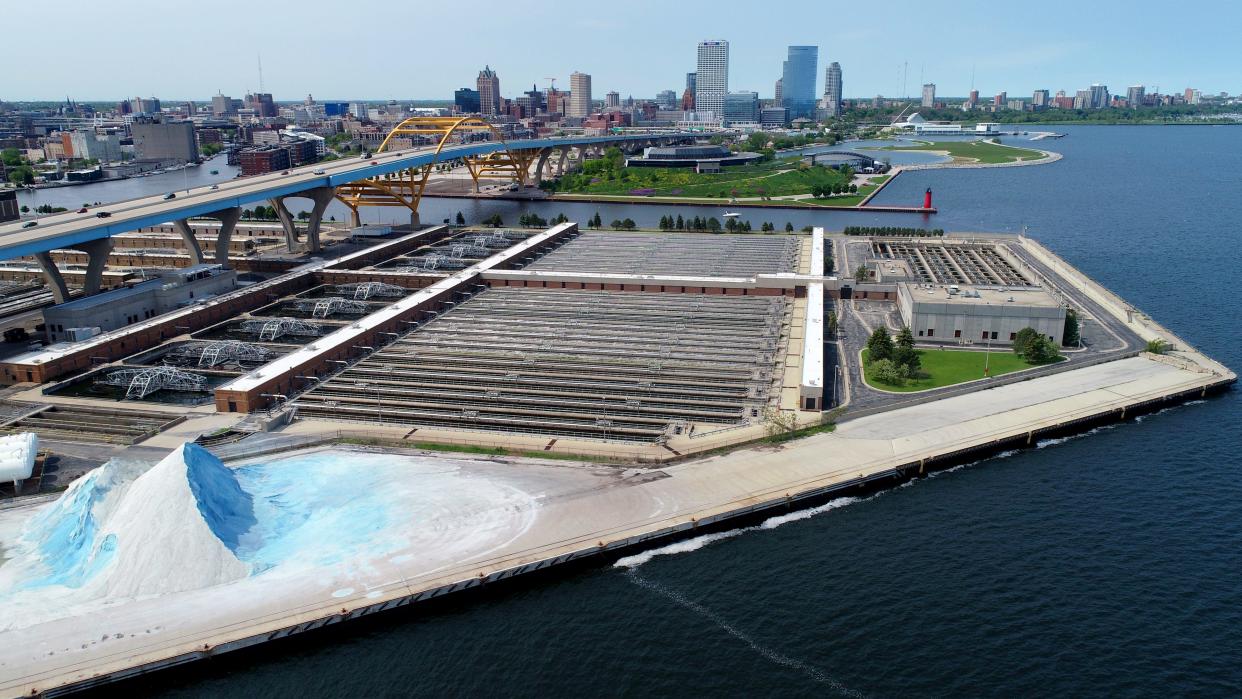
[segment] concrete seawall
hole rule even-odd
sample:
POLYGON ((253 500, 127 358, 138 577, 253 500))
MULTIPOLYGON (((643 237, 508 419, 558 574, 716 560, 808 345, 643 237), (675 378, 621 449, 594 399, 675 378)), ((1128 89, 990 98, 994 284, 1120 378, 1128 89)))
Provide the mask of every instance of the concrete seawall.
POLYGON ((1160 356, 1144 354, 866 415, 855 415, 831 432, 781 444, 694 459, 634 473, 614 485, 551 500, 538 519, 514 538, 443 567, 427 569, 417 560, 371 560, 350 578, 349 592, 337 598, 300 581, 289 594, 244 596, 199 618, 180 611, 205 606, 222 587, 181 593, 160 609, 127 600, 85 618, 68 619, 0 633, 0 695, 52 695, 98 685, 386 611, 538 573, 603 562, 663 542, 730 527, 837 496, 884 487, 1000 449, 1034 445, 1039 438, 1081 430, 1092 424, 1126 419, 1173 402, 1200 398, 1231 385, 1237 377, 1039 245, 1026 239, 1022 243, 1036 257, 1145 337, 1158 337, 1175 342, 1175 352, 1160 356), (118 634, 105 646, 78 646, 81 636, 102 627, 118 634), (141 634, 158 614, 171 629, 157 634, 141 634))

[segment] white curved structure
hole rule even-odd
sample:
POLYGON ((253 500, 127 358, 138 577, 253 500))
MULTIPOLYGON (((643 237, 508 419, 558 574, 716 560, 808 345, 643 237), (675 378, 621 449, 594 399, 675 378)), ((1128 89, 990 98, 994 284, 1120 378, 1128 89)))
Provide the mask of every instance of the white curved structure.
POLYGON ((26 479, 31 476, 38 449, 38 439, 35 433, 27 432, 0 437, 0 481, 10 481, 16 483, 26 479))

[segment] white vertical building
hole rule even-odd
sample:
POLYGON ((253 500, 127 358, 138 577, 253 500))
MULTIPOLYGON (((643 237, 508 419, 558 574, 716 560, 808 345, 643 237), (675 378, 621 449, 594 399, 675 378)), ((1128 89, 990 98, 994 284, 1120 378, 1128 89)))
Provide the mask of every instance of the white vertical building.
POLYGON ((586 118, 590 113, 592 104, 592 80, 591 75, 578 72, 573 72, 570 77, 570 93, 569 104, 566 116, 586 118))
POLYGON ((717 119, 722 118, 725 98, 728 92, 729 46, 728 42, 723 40, 709 40, 698 43, 695 101, 695 110, 700 113, 710 112, 717 119))
POLYGON ((823 106, 828 116, 833 117, 840 116, 842 100, 842 71, 838 62, 831 62, 826 70, 825 81, 825 88, 823 100, 823 106))
POLYGON ((935 104, 935 99, 936 87, 934 83, 927 83, 922 86, 921 108, 932 108, 935 104))

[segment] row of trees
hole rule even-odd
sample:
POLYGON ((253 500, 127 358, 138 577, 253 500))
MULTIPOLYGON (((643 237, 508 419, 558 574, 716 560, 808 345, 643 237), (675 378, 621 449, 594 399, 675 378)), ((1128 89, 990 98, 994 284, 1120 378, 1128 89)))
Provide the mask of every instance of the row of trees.
POLYGON ((852 183, 848 184, 838 182, 831 185, 812 185, 809 190, 813 197, 820 198, 844 194, 852 194, 857 193, 858 189, 857 185, 852 183))
POLYGON ((893 236, 916 237, 943 237, 944 229, 925 229, 905 227, 885 226, 846 226, 843 230, 845 236, 893 236))

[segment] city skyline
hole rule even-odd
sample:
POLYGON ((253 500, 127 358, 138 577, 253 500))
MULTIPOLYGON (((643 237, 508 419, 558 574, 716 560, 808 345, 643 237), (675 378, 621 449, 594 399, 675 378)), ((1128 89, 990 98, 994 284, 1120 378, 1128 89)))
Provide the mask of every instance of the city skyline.
MULTIPOLYGON (((633 13, 586 21, 560 11, 557 2, 530 12, 497 2, 487 9, 488 22, 471 25, 479 40, 470 55, 429 51, 407 60, 391 50, 396 36, 364 22, 367 7, 383 4, 362 0, 355 12, 326 21, 314 11, 291 17, 272 9, 223 0, 222 12, 234 5, 252 19, 228 27, 231 44, 261 48, 214 54, 206 61, 200 52, 166 53, 157 61, 137 61, 72 7, 82 2, 70 0, 60 21, 64 60, 9 75, 0 98, 8 101, 73 99, 109 101, 149 93, 168 100, 205 99, 217 93, 267 92, 286 102, 311 92, 321 99, 451 99, 454 90, 471 83, 481 63, 489 65, 510 85, 546 84, 550 75, 566 86, 574 69, 593 76, 595 90, 647 97, 683 85, 684 74, 696 68, 696 42, 714 37, 730 42, 729 89, 757 91, 766 99, 791 45, 818 46, 821 62, 839 61, 850 79, 845 97, 917 97, 922 83, 935 82, 939 96, 966 96, 972 86, 984 94, 1030 95, 1036 89, 1076 91, 1095 83, 1118 86, 1140 85, 1169 94, 1193 86, 1208 94, 1242 91, 1234 72, 1219 52, 1242 10, 1220 3, 1211 22, 1197 28, 1194 43, 1167 40, 1136 56, 1122 36, 1163 35, 1165 26, 1159 18, 1119 3, 1087 7, 1057 3, 1035 15, 971 13, 969 1, 952 19, 937 20, 893 12, 881 30, 825 20, 838 18, 830 8, 806 8, 801 26, 826 26, 818 37, 761 16, 739 26, 731 12, 701 18, 690 9, 637 1, 633 13), (280 22, 286 34, 302 36, 311 45, 355 34, 368 38, 352 47, 349 62, 330 51, 284 51, 262 38, 270 22, 280 22), (534 22, 559 29, 564 39, 528 56, 505 48, 515 30, 534 22), (652 50, 620 59, 592 57, 601 36, 641 35, 652 50), (1086 42, 1056 28, 1059 5, 1078 20, 1111 29, 1086 42), (663 21, 651 22, 641 8, 658 9, 663 21), (880 47, 864 54, 855 49, 860 43, 880 47), (684 26, 693 26, 697 35, 686 35, 684 26), (263 82, 258 75, 262 50, 263 82)), ((189 27, 200 27, 191 8, 172 7, 155 14, 144 1, 120 0, 116 12, 129 12, 148 34, 173 36, 189 27)), ((5 10, 17 27, 47 19, 36 7, 18 5, 5 10)), ((448 8, 420 8, 420 27, 459 20, 448 8)), ((37 32, 17 32, 11 44, 18 53, 42 51, 37 32)))

